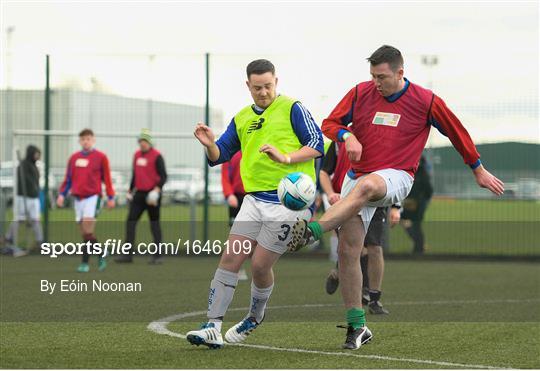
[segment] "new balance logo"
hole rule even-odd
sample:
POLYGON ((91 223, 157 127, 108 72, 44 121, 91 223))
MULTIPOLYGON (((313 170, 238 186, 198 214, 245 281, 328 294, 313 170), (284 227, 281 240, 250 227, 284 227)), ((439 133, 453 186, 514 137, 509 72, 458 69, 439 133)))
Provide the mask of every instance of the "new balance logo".
POLYGON ((262 124, 263 124, 265 120, 264 118, 260 118, 260 119, 251 123, 247 132, 248 134, 256 130, 258 130, 262 128, 262 124))

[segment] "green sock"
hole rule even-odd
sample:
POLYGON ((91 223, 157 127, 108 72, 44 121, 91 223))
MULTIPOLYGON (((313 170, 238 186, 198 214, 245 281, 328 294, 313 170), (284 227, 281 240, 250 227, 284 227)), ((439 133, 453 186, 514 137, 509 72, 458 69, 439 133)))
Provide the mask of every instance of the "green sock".
POLYGON ((347 311, 347 321, 348 325, 352 326, 355 330, 365 326, 366 321, 365 318, 365 313, 364 309, 355 307, 353 307, 347 311))
POLYGON ((310 229, 315 240, 319 240, 322 237, 323 233, 322 228, 318 222, 310 222, 307 227, 310 229))

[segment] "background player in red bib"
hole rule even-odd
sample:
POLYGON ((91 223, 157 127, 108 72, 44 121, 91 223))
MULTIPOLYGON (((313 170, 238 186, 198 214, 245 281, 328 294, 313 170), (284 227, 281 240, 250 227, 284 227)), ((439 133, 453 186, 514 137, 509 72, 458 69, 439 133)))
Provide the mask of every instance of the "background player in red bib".
POLYGON ((353 168, 344 181, 342 192, 343 199, 334 205, 316 222, 298 221, 293 228, 293 238, 288 245, 291 250, 296 250, 307 244, 310 239, 319 240, 323 233, 340 227, 339 266, 339 276, 341 291, 347 314, 348 329, 344 348, 356 349, 373 338, 365 323, 365 316, 361 301, 362 277, 359 262, 365 234, 376 208, 397 203, 403 200, 411 190, 414 175, 432 125, 448 137, 466 164, 470 166, 479 186, 500 196, 504 191, 504 184, 483 167, 478 152, 468 133, 459 120, 439 97, 429 90, 413 83, 404 77, 403 58, 400 51, 392 46, 383 45, 368 58, 372 80, 358 84, 350 90, 322 124, 323 134, 334 141, 344 142, 353 168))
MULTIPOLYGON (((161 191, 167 179, 166 169, 164 160, 160 152, 154 148, 151 135, 149 129, 143 129, 138 139, 139 148, 134 155, 133 162, 133 172, 127 197, 130 201, 129 213, 126 225, 126 243, 130 243, 133 247, 135 240, 136 225, 145 210, 147 210, 150 222, 151 231, 153 236, 154 243, 159 246, 162 240, 162 234, 160 223, 161 191)), ((132 263, 132 254, 118 256, 115 261, 119 263, 132 263)), ((152 264, 162 264, 162 258, 158 250, 149 263, 152 264)))
MULTIPOLYGON (((93 244, 97 242, 94 232, 96 219, 100 206, 102 191, 102 184, 104 182, 107 196, 107 207, 112 209, 115 205, 114 198, 115 194, 112 184, 108 157, 104 153, 94 148, 95 142, 94 132, 90 129, 83 129, 79 134, 79 142, 82 147, 81 151, 75 152, 69 159, 64 180, 60 188, 57 203, 57 207, 63 207, 65 198, 70 191, 75 200, 75 206, 76 220, 79 225, 83 241, 93 244)), ((83 249, 82 263, 78 266, 78 272, 85 273, 89 271, 89 254, 87 250, 83 249)), ((106 261, 104 257, 99 257, 99 270, 104 270, 106 266, 106 261)))
MULTIPOLYGON (((229 226, 232 227, 235 219, 239 212, 246 194, 241 177, 240 170, 240 164, 242 156, 242 152, 238 151, 229 161, 222 164, 221 169, 221 182, 223 194, 229 208, 229 226)), ((248 280, 247 274, 244 268, 241 268, 238 274, 238 280, 248 280)))

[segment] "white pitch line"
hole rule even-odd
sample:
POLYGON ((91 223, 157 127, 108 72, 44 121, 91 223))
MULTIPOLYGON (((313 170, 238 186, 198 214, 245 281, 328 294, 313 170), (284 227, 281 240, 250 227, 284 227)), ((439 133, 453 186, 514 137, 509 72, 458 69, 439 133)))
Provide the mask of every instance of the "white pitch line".
MULTIPOLYGON (((293 348, 286 348, 263 345, 237 343, 233 344, 227 344, 227 346, 238 346, 248 348, 287 352, 323 355, 349 357, 390 361, 411 363, 433 365, 448 367, 457 367, 469 369, 507 369, 509 368, 472 364, 468 364, 440 361, 405 358, 376 355, 362 354, 343 352, 333 352, 312 350, 293 348)), ((206 314, 206 311, 193 311, 195 312, 182 313, 170 316, 151 322, 146 328, 155 333, 185 339, 186 335, 174 332, 167 328, 171 322, 187 318, 194 317, 206 314)), ((336 306, 336 304, 306 304, 304 305, 285 305, 268 307, 268 309, 309 308, 324 307, 329 307, 336 306)), ((468 303, 472 301, 439 301, 431 303, 438 304, 459 303, 463 302, 468 303)), ((244 311, 250 309, 246 307, 244 308, 232 308, 227 311, 244 311)), ((507 300, 490 300, 489 303, 496 302, 510 302, 507 300)), ((540 299, 531 299, 528 301, 540 301, 540 299)), ((403 302, 408 304, 414 302, 403 302)), ((426 304, 429 302, 418 302, 426 304)), ((477 303, 482 301, 473 301, 477 303)), ((397 302, 393 305, 398 305, 397 302)))
POLYGON ((480 299, 464 300, 447 300, 425 301, 407 301, 385 302, 385 304, 390 305, 440 305, 463 304, 493 304, 516 303, 527 303, 540 302, 540 298, 527 299, 488 299, 484 300, 480 299))

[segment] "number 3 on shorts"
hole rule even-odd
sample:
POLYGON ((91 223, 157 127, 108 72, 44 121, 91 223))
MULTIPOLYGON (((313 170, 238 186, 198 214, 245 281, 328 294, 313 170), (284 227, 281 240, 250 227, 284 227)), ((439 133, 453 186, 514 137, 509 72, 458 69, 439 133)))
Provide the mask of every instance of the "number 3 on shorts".
POLYGON ((283 230, 283 235, 278 235, 278 239, 281 241, 285 241, 287 238, 291 229, 291 226, 287 224, 282 224, 281 227, 283 230))

